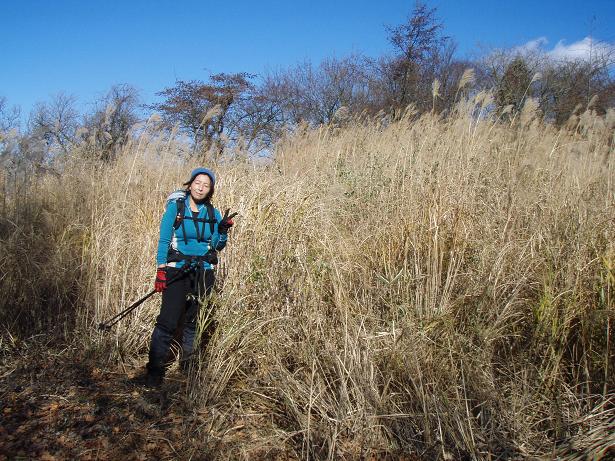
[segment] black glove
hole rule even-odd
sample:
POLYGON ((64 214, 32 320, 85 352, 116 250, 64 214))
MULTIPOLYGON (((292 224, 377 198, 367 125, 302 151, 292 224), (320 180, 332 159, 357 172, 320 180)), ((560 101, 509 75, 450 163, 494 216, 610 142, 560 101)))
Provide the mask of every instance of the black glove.
POLYGON ((231 219, 239 213, 236 212, 229 215, 230 209, 226 209, 225 213, 222 219, 218 225, 218 232, 221 234, 227 234, 229 229, 234 225, 234 221, 231 219))

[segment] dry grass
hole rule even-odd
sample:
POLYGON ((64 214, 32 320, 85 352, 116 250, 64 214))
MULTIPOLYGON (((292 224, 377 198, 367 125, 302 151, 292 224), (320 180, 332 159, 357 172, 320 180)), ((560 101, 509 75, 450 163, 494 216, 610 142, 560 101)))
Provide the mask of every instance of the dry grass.
MULTIPOLYGON (((260 166, 241 161, 218 164, 217 206, 241 212, 219 266, 215 318, 219 328, 188 383, 187 397, 208 414, 204 443, 212 456, 227 459, 282 458, 327 459, 415 455, 427 459, 506 459, 514 456, 531 457, 613 455, 615 447, 606 434, 613 428, 613 322, 615 318, 615 211, 613 115, 582 114, 567 132, 543 124, 530 103, 510 126, 476 115, 489 104, 489 95, 481 94, 446 121, 429 115, 388 124, 369 122, 299 131, 278 144, 274 161, 260 166)), ((24 317, 48 326, 50 312, 76 318, 75 335, 88 346, 109 351, 109 361, 144 359, 158 300, 151 301, 104 338, 93 327, 148 290, 152 281, 159 219, 166 194, 178 186, 191 166, 177 161, 175 143, 146 131, 113 166, 66 164, 62 178, 44 178, 27 194, 28 213, 20 211, 2 220, 3 315, 10 331, 33 332, 21 323, 24 317)))

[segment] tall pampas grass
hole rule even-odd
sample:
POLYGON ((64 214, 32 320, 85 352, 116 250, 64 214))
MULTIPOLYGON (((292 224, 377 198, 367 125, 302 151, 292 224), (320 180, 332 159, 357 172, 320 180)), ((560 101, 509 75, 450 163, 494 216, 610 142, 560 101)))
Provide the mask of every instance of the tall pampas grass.
MULTIPOLYGON (((615 378, 612 366, 615 274, 615 195, 610 120, 587 111, 580 130, 558 130, 541 122, 535 107, 528 102, 514 128, 487 116, 492 95, 482 92, 469 101, 461 101, 453 117, 444 120, 432 114, 386 123, 346 119, 343 126, 300 129, 280 141, 270 162, 229 161, 212 166, 218 175, 215 205, 240 211, 217 271, 218 290, 203 328, 213 319, 217 327, 209 343, 199 345, 199 358, 182 393, 206 419, 194 424, 190 437, 203 439, 204 455, 227 459, 295 458, 326 459, 350 458, 497 459, 514 457, 593 456, 606 458, 613 453, 604 436, 609 433, 615 378)), ((172 139, 147 130, 112 165, 86 164, 78 159, 66 165, 63 178, 47 178, 26 194, 27 208, 10 200, 2 224, 2 314, 32 318, 31 333, 57 312, 75 320, 66 327, 83 346, 104 352, 107 363, 135 367, 142 365, 160 299, 153 299, 118 325, 110 337, 96 333, 94 326, 149 290, 153 279, 159 221, 168 192, 177 188, 194 165, 180 162, 176 153, 186 149, 172 139), (28 305, 12 306, 9 299, 28 300, 28 305)), ((28 333, 7 322, 14 335, 28 333)))

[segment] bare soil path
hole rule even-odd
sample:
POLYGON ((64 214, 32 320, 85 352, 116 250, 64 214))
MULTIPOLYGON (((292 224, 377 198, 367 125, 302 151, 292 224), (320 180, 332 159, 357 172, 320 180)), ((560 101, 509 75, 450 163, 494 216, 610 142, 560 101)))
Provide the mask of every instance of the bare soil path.
POLYGON ((133 380, 143 371, 138 369, 125 370, 97 368, 96 362, 76 354, 42 349, 37 351, 29 350, 26 358, 23 354, 4 354, 0 363, 0 460, 38 459, 47 461, 68 459, 95 460, 206 459, 199 449, 195 437, 207 416, 193 410, 181 391, 186 382, 179 373, 171 374, 161 390, 149 390, 133 380))

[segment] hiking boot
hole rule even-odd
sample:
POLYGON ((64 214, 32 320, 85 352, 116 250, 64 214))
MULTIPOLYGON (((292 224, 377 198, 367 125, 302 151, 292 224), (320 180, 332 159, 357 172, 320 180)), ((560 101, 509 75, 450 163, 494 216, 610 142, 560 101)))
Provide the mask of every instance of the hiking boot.
POLYGON ((146 366, 147 373, 146 374, 145 386, 151 388, 160 387, 163 381, 165 373, 165 368, 162 366, 157 366, 149 362, 146 366))
POLYGON ((163 375, 159 375, 153 374, 148 371, 145 371, 134 376, 133 378, 129 379, 129 382, 134 385, 140 386, 144 386, 149 388, 153 388, 158 387, 162 384, 163 380, 163 375))
POLYGON ((157 388, 161 386, 163 382, 163 375, 150 373, 148 372, 146 376, 145 385, 146 387, 151 388, 157 388))
POLYGON ((128 383, 132 385, 142 386, 146 384, 147 378, 147 374, 145 373, 140 373, 128 379, 128 383))

